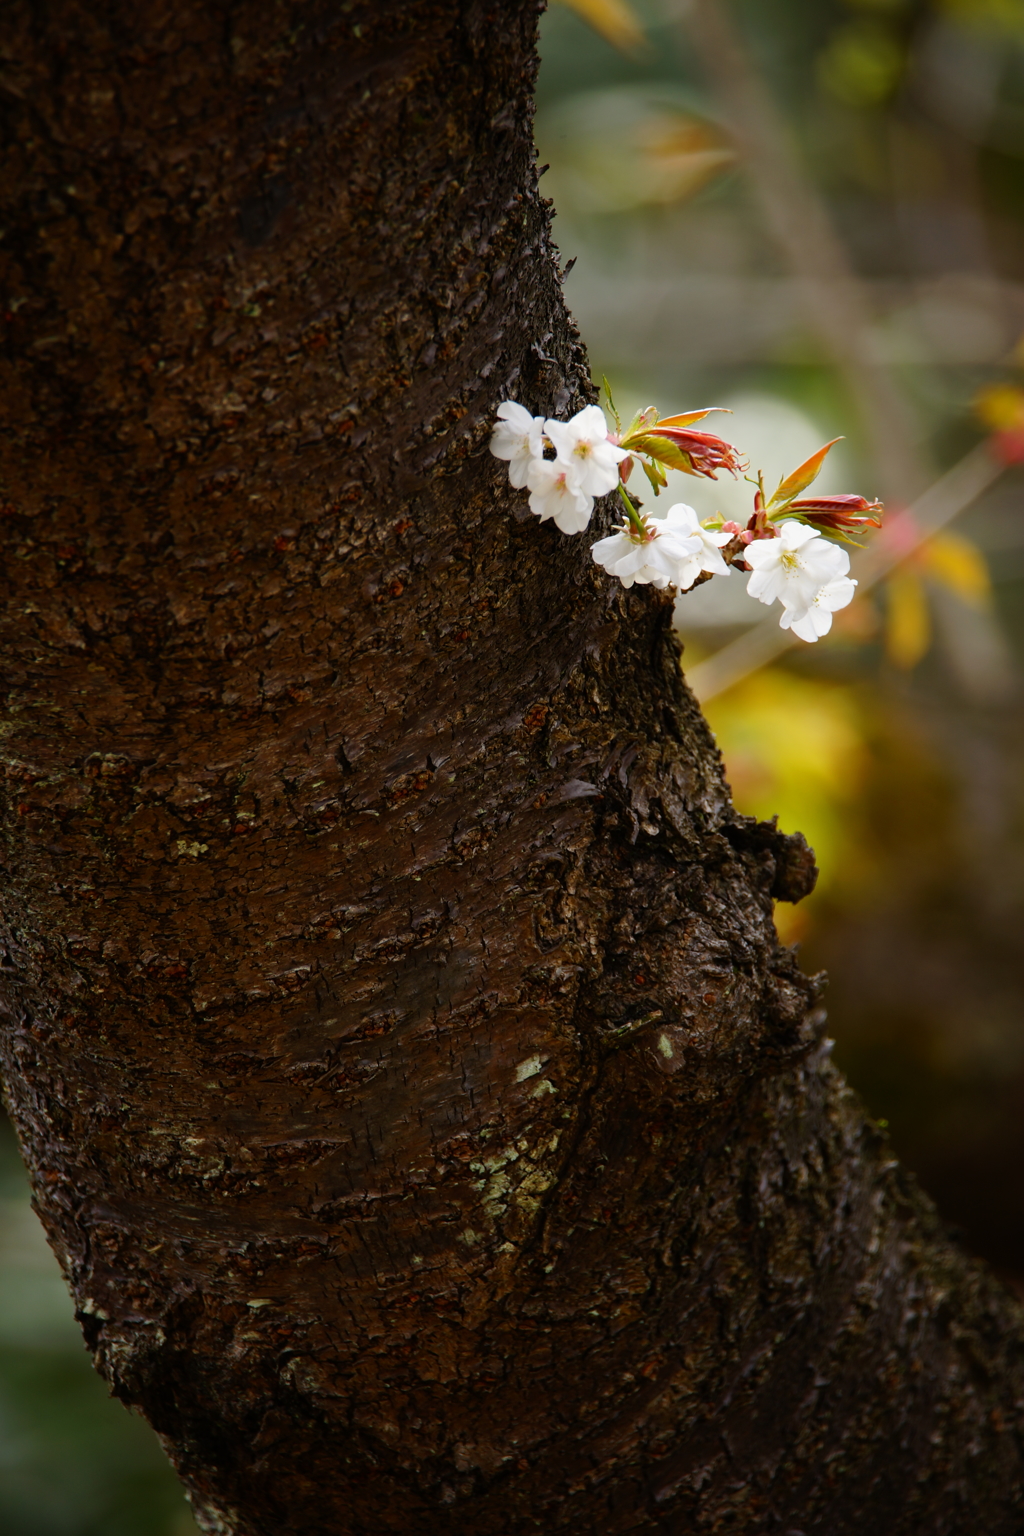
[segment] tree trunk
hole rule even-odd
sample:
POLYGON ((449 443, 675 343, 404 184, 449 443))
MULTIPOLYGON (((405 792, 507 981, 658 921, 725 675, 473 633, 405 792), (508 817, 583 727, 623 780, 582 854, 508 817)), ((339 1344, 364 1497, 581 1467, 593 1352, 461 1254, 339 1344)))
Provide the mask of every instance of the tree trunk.
POLYGON ((495 405, 507 396, 560 416, 592 397, 583 353, 564 307, 528 130, 534 63, 535 0, 213 0, 13 0, 4 13, 5 578, 3 1065, 36 1196, 101 1372, 162 1436, 206 1530, 244 1536, 675 1532, 1010 1533, 1021 1530, 1022 1321, 1004 1290, 957 1253, 831 1067, 814 988, 774 937, 772 897, 798 897, 810 873, 803 844, 732 813, 713 741, 680 677, 667 604, 648 590, 618 590, 591 564, 588 545, 532 518, 486 447, 495 405))

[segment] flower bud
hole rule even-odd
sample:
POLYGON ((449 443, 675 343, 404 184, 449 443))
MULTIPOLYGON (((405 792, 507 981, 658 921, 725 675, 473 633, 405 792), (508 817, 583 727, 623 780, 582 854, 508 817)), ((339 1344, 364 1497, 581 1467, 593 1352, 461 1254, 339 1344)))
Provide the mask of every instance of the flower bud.
POLYGON ((881 527, 882 502, 876 501, 870 502, 861 496, 852 494, 837 494, 791 501, 786 508, 787 513, 797 514, 802 521, 816 527, 841 532, 861 530, 869 526, 881 527))
POLYGON ((775 538, 779 536, 779 530, 768 517, 762 506, 757 508, 758 495, 755 499, 756 510, 750 519, 742 536, 745 543, 749 543, 755 540, 775 538))
POLYGON ((668 468, 707 478, 716 478, 718 471, 724 469, 736 476, 746 467, 736 449, 722 438, 709 433, 694 430, 693 423, 703 419, 710 411, 705 409, 681 415, 659 418, 656 408, 648 407, 635 420, 622 439, 622 445, 631 451, 645 456, 668 468))

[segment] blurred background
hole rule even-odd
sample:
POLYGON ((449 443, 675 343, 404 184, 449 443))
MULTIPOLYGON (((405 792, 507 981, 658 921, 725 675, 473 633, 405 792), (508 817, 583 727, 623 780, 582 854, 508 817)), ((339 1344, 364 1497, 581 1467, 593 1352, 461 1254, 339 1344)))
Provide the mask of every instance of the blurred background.
MULTIPOLYGON (((840 1064, 965 1243, 1024 1293, 1024 735, 1024 105, 1024 0, 555 0, 544 19, 536 136, 567 275, 567 295, 589 346, 595 379, 607 374, 623 415, 654 402, 665 414, 715 404, 735 413, 706 423, 742 448, 770 486, 828 439, 843 434, 817 485, 886 500, 886 530, 867 541, 859 597, 818 645, 778 650, 777 616, 747 598, 742 577, 717 578, 677 604, 685 667, 718 734, 738 808, 807 834, 822 868, 815 895, 776 918, 808 970, 827 969, 830 1024, 840 1064)), ((0 1138, 0 1527, 7 1536, 189 1536, 196 1528, 150 1430, 109 1399, 86 1358, 63 1283, 29 1206, 24 1174, 11 1135, 0 1138)), ((746 521, 752 487, 673 476, 657 510, 679 500, 746 521)))

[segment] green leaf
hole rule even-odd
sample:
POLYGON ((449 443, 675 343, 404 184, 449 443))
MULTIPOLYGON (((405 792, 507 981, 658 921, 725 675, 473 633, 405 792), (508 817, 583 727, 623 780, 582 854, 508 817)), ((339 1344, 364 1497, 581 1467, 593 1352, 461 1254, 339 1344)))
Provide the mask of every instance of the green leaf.
POLYGON ((636 438, 623 440, 622 446, 633 453, 645 454, 667 466, 685 473, 693 473, 689 455, 684 452, 671 440, 654 434, 642 434, 636 438))
POLYGON ((650 463, 647 459, 640 458, 640 464, 652 487, 656 498, 659 494, 661 488, 667 487, 667 479, 663 472, 658 465, 650 463))
POLYGON ((789 475, 781 481, 766 508, 770 514, 786 506, 815 480, 829 451, 842 438, 838 437, 825 445, 789 475))
POLYGON ((606 376, 602 374, 602 383, 604 391, 606 397, 615 422, 617 432, 621 435, 621 423, 619 415, 613 399, 611 388, 608 380, 606 376))

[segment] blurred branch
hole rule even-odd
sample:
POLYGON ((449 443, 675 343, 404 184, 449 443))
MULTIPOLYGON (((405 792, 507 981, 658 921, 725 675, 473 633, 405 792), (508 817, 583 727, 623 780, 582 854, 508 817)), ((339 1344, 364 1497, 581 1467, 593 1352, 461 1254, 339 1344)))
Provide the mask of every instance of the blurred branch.
POLYGON ((921 493, 930 476, 915 446, 915 426, 908 403, 887 369, 874 358, 871 337, 873 315, 860 282, 824 206, 800 168, 785 120, 750 56, 731 15, 728 0, 692 0, 685 17, 692 41, 719 95, 767 229, 801 282, 808 315, 833 363, 849 389, 861 417, 872 461, 881 484, 870 489, 888 501, 906 505, 921 493))
MULTIPOLYGON (((853 560, 851 573, 858 581, 861 594, 869 590, 976 500, 1001 474, 1006 464, 993 454, 987 440, 976 445, 906 510, 893 517, 874 543, 853 560)), ((705 703, 797 644, 790 630, 781 630, 775 617, 766 617, 687 673, 688 684, 700 702, 705 703)))

